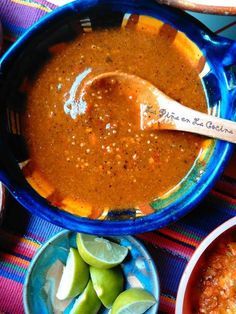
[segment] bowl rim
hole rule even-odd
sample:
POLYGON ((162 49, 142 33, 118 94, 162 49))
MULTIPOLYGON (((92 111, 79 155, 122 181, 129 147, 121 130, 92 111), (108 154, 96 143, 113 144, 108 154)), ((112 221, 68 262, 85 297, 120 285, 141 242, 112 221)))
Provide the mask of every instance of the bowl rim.
POLYGON ((232 228, 232 227, 236 227, 236 217, 232 217, 217 227, 209 234, 205 237, 196 249, 190 259, 186 267, 185 268, 183 273, 178 287, 177 294, 175 310, 175 314, 179 314, 180 313, 184 314, 183 309, 184 300, 187 286, 192 273, 199 260, 202 255, 214 241, 226 231, 232 228))
MULTIPOLYGON (((126 238, 130 242, 134 243, 141 253, 145 258, 147 260, 152 273, 154 285, 154 290, 152 293, 157 301, 155 305, 153 305, 151 314, 157 313, 159 307, 160 301, 160 281, 158 271, 155 263, 151 255, 142 242, 138 239, 134 237, 129 235, 123 236, 103 236, 112 239, 126 238)), ((62 238, 71 233, 77 233, 74 231, 64 230, 59 232, 50 238, 44 243, 41 246, 37 251, 33 257, 27 270, 23 286, 23 302, 25 314, 32 314, 29 307, 28 302, 28 286, 30 282, 31 277, 30 277, 33 270, 37 263, 39 258, 43 255, 45 250, 51 243, 60 238, 62 238)))
MULTIPOLYGON (((213 164, 213 158, 210 159, 211 168, 208 174, 203 174, 195 186, 194 193, 186 193, 175 202, 160 211, 157 211, 149 215, 135 219, 115 221, 94 220, 73 215, 46 203, 46 201, 34 191, 29 184, 22 185, 22 182, 16 182, 15 178, 10 178, 6 170, 0 170, 0 177, 12 194, 17 198, 19 202, 31 212, 57 225, 71 229, 71 230, 101 235, 105 233, 110 235, 133 234, 144 232, 163 227, 170 223, 175 221, 183 216, 198 203, 206 195, 222 172, 233 150, 233 144, 220 141, 216 141, 219 154, 213 164)), ((129 8, 132 11, 139 10, 152 16, 152 11, 156 15, 160 15, 159 11, 168 13, 169 18, 175 20, 179 27, 175 27, 180 31, 183 31, 201 50, 205 43, 204 51, 209 51, 211 58, 214 59, 213 65, 215 70, 219 70, 221 77, 225 82, 224 97, 226 97, 225 93, 230 93, 226 88, 226 80, 223 68, 215 65, 220 56, 215 59, 215 42, 222 48, 218 53, 225 54, 225 46, 233 41, 224 39, 211 33, 207 28, 194 18, 185 13, 172 8, 161 5, 155 2, 146 0, 138 2, 132 1, 128 4, 124 1, 125 8, 129 8), (191 32, 193 33, 193 38, 189 37, 191 32), (214 47, 210 47, 210 42, 214 47)), ((51 12, 35 24, 20 38, 10 48, 0 60, 0 64, 3 71, 6 64, 10 62, 23 46, 30 40, 31 36, 37 34, 37 31, 42 29, 57 18, 64 14, 86 10, 88 6, 102 5, 109 4, 113 8, 121 7, 121 1, 115 0, 103 0, 99 1, 93 0, 88 1, 74 1, 51 12)), ((167 16, 160 19, 167 23, 167 16)), ((168 19, 168 23, 172 25, 172 24, 168 19)), ((232 93, 230 97, 232 101, 232 93)))

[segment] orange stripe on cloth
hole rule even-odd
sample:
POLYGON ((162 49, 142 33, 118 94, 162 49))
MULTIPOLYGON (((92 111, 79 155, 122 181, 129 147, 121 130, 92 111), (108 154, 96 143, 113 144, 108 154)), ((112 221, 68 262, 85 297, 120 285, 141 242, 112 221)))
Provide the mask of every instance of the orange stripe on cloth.
MULTIPOLYGON (((166 228, 162 228, 159 232, 172 238, 176 240, 178 240, 185 243, 186 244, 188 244, 194 247, 197 247, 200 243, 201 241, 197 239, 193 238, 192 238, 189 236, 184 235, 182 230, 180 231, 181 230, 176 231, 172 229, 166 228)), ((188 232, 191 234, 195 235, 192 233, 188 232)))
POLYGON ((164 313, 173 314, 174 314, 175 310, 175 299, 172 298, 165 295, 161 295, 160 298, 160 306, 159 310, 164 313))
POLYGON ((2 253, 1 256, 2 259, 3 257, 4 262, 8 262, 12 264, 17 265, 25 269, 27 269, 29 265, 30 262, 23 259, 19 257, 6 253, 2 253))
POLYGON ((23 237, 18 236, 5 231, 6 230, 1 229, 0 232, 0 237, 3 236, 4 236, 4 241, 8 241, 6 242, 11 243, 22 242, 34 248, 38 249, 38 248, 42 245, 33 241, 34 240, 27 239, 23 237))

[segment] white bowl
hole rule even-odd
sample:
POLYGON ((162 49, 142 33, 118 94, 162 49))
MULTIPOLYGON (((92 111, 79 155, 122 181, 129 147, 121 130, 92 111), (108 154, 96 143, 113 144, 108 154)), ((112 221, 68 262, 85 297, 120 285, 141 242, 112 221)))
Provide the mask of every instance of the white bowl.
POLYGON ((198 274, 200 270, 202 263, 203 257, 210 247, 218 241, 224 234, 236 229, 236 217, 233 217, 225 222, 215 229, 203 240, 194 253, 191 258, 185 269, 180 282, 177 294, 176 306, 175 311, 176 314, 187 314, 191 313, 191 303, 192 299, 191 294, 191 288, 195 281, 194 280, 198 274))

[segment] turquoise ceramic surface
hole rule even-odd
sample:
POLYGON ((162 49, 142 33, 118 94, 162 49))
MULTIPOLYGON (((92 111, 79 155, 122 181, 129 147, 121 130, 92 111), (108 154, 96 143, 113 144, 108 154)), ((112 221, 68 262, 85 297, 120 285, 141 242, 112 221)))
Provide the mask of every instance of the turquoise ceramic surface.
MULTIPOLYGON (((53 308, 52 300, 55 292, 54 285, 54 276, 48 276, 47 274, 51 266, 55 264, 58 260, 65 264, 68 255, 69 247, 76 247, 76 233, 67 231, 63 231, 52 238, 42 246, 33 259, 28 270, 25 282, 23 296, 25 314, 55 314, 56 311, 53 308), (45 291, 45 285, 51 292, 47 294, 45 291)), ((155 305, 146 312, 146 314, 156 314, 158 309, 160 289, 159 284, 159 280, 153 260, 143 245, 133 237, 129 236, 125 236, 123 237, 106 237, 109 239, 129 248, 129 253, 125 260, 121 265, 125 279, 125 289, 132 287, 141 287, 153 294, 157 301, 155 305)), ((62 313, 67 314, 73 305, 72 301, 62 313)), ((99 314, 106 314, 110 311, 104 308, 100 309, 99 314)))

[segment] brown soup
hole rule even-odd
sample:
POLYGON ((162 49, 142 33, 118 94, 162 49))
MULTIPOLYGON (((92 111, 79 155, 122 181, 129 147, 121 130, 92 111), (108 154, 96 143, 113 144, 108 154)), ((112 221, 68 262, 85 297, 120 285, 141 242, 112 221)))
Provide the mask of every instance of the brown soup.
POLYGON ((200 151, 203 140, 201 136, 173 131, 144 131, 138 128, 137 108, 133 104, 132 97, 124 97, 109 86, 94 89, 85 99, 89 110, 82 111, 76 116, 71 115, 71 104, 67 102, 72 97, 75 104, 78 96, 75 89, 80 78, 87 71, 109 71, 118 70, 139 76, 151 82, 168 95, 186 105, 200 111, 206 111, 205 95, 197 71, 193 66, 190 59, 172 44, 174 39, 171 27, 165 26, 160 30, 153 30, 129 28, 102 30, 82 34, 72 42, 51 48, 52 58, 42 68, 28 89, 28 99, 26 112, 22 118, 23 134, 26 140, 30 157, 29 162, 23 170, 27 178, 34 188, 54 205, 83 216, 97 217, 103 210, 127 208, 137 208, 168 192, 184 178, 192 166, 200 151))

